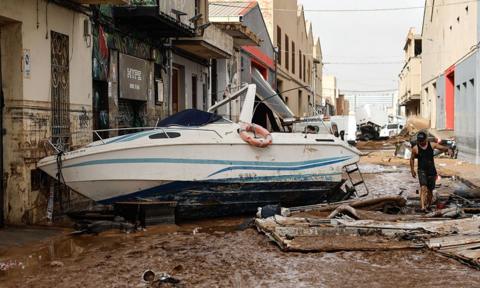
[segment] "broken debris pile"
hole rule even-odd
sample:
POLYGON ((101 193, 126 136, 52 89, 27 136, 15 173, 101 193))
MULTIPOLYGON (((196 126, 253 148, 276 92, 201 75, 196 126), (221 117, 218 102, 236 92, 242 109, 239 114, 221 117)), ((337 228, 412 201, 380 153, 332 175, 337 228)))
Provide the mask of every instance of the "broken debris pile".
POLYGON ((405 206, 405 201, 391 201, 398 196, 387 196, 382 198, 354 200, 349 203, 337 203, 316 205, 300 208, 283 209, 282 215, 276 215, 265 219, 257 218, 255 222, 257 229, 266 235, 284 251, 317 252, 352 251, 392 250, 399 249, 417 249, 428 248, 476 267, 480 269, 480 216, 468 214, 462 208, 452 207, 422 215, 414 214, 387 214, 380 211, 389 210, 393 202, 398 206, 405 206), (377 203, 373 207, 370 203, 377 203))

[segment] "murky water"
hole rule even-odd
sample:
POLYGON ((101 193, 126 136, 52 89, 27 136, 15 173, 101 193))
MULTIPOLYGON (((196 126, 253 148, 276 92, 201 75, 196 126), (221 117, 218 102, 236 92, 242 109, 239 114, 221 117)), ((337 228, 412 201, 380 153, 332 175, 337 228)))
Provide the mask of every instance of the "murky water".
MULTIPOLYGON (((396 287, 477 287, 480 282, 480 272, 429 251, 417 251, 316 253, 284 253, 264 236, 252 228, 245 229, 248 219, 237 218, 203 221, 182 224, 152 227, 142 232, 129 234, 113 231, 98 235, 60 236, 41 244, 0 253, 0 265, 7 264, 0 271, 0 287, 145 287, 140 279, 143 271, 150 269, 157 272, 166 272, 181 280, 184 287, 396 287)), ((364 176, 373 195, 406 193, 414 195, 418 184, 410 175, 407 167, 387 167, 372 165, 363 165, 364 176)), ((445 181, 443 185, 457 185, 445 181)))

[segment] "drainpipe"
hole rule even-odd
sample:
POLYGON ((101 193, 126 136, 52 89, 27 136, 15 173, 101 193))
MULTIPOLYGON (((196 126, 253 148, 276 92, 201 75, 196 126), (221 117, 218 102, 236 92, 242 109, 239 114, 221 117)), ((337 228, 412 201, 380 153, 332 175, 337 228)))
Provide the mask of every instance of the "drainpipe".
POLYGON ((321 63, 318 59, 313 59, 313 107, 314 111, 313 115, 317 114, 316 103, 316 83, 318 64, 322 64, 321 63))
POLYGON ((211 107, 212 103, 212 81, 213 81, 212 76, 212 59, 209 59, 208 72, 207 79, 205 79, 208 86, 207 93, 207 106, 206 104, 207 110, 211 107))
POLYGON ((274 59, 275 69, 274 73, 275 81, 275 85, 274 89, 278 92, 278 85, 277 68, 277 62, 279 50, 278 47, 274 47, 274 59))
POLYGON ((313 93, 313 107, 312 116, 316 114, 316 82, 317 66, 314 60, 313 75, 313 81, 312 85, 313 93))
POLYGON ((164 101, 167 105, 167 114, 170 115, 172 114, 172 105, 171 101, 172 97, 172 70, 173 62, 172 41, 170 37, 167 44, 168 48, 167 52, 168 62, 168 71, 167 69, 168 86, 167 84, 168 90, 167 94, 168 96, 164 101))

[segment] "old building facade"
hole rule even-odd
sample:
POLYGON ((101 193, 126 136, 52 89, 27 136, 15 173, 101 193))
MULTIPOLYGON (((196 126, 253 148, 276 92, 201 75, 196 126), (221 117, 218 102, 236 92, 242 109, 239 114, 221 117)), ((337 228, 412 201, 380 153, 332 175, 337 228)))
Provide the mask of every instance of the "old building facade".
POLYGON ((325 107, 324 115, 335 115, 336 111, 336 107, 338 95, 339 91, 338 90, 336 77, 332 75, 328 75, 324 74, 322 78, 322 101, 325 102, 321 104, 325 107))
POLYGON ((282 95, 290 108, 298 116, 310 115, 314 114, 313 108, 321 102, 321 96, 322 86, 321 82, 322 74, 322 53, 319 39, 314 37, 311 23, 305 20, 305 16, 303 6, 297 4, 297 1, 285 0, 261 0, 258 1, 263 12, 268 31, 278 52, 277 55, 277 88, 279 92, 286 91, 282 95))
MULTIPOLYGON (((264 104, 260 103, 262 98, 263 99, 273 96, 276 83, 275 70, 275 54, 274 47, 268 33, 260 7, 256 1, 240 1, 236 2, 214 1, 210 1, 210 21, 216 25, 220 25, 226 29, 233 30, 238 36, 240 41, 238 47, 238 57, 235 62, 238 69, 238 77, 234 77, 228 84, 230 93, 240 88, 245 83, 265 84, 270 87, 271 93, 257 88, 257 102, 260 104, 254 116, 254 122, 270 129, 275 128, 270 126, 270 121, 268 121, 264 104)), ((234 120, 238 117, 242 99, 238 100, 230 113, 234 120)), ((236 71, 236 67, 232 66, 229 70, 236 71)))
POLYGON ((459 157, 480 164, 480 135, 478 127, 480 127, 480 101, 479 97, 480 93, 478 84, 480 72, 478 43, 480 38, 479 20, 480 14, 478 2, 461 3, 449 0, 439 1, 426 0, 422 33, 422 77, 421 115, 429 120, 432 127, 439 129, 452 130, 457 140, 459 152, 459 157))
POLYGON ((410 28, 409 32, 408 32, 404 47, 405 63, 399 75, 399 96, 398 98, 399 106, 405 106, 405 116, 411 116, 420 115, 421 84, 421 58, 422 48, 421 35, 416 34, 414 28, 410 28))
POLYGON ((213 25, 208 25, 208 1, 162 1, 152 0, 130 1, 81 1, 31 0, 19 2, 9 0, 0 2, 0 51, 2 99, 5 104, 2 120, 4 131, 2 152, 4 184, 0 194, 0 227, 4 222, 18 224, 38 223, 45 220, 48 200, 53 199, 56 212, 63 212, 78 204, 89 204, 88 200, 67 189, 60 189, 56 182, 36 169, 36 162, 47 155, 79 148, 95 139, 138 131, 138 127, 155 126, 158 120, 178 111, 189 108, 207 109, 215 99, 212 95, 212 83, 219 74, 224 78, 222 69, 214 69, 213 60, 231 58, 234 53, 234 38, 213 25))
POLYGON ((51 2, 30 0, 21 2, 6 0, 0 2, 0 55, 1 71, 0 84, 4 106, 2 112, 3 127, 2 148, 2 167, 3 183, 0 200, 1 213, 0 218, 11 223, 32 223, 44 219, 49 190, 44 179, 36 169, 36 162, 47 154, 51 148, 45 139, 51 139, 52 144, 71 149, 81 146, 91 141, 92 115, 92 92, 91 79, 92 67, 91 60, 93 47, 86 30, 90 25, 89 18, 81 8, 74 9, 51 2))

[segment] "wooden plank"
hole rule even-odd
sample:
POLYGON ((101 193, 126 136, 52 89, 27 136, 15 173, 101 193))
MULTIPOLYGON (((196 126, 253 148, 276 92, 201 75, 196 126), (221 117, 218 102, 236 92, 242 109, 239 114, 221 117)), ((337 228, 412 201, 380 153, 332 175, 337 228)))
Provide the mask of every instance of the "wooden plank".
POLYGON ((455 248, 458 246, 464 246, 467 244, 473 244, 478 243, 479 246, 480 244, 480 234, 475 234, 471 235, 458 235, 439 237, 433 238, 428 240, 426 245, 430 248, 434 249, 455 248))
POLYGON ((363 237, 340 235, 334 235, 329 237, 318 236, 308 237, 296 237, 292 240, 284 241, 282 250, 286 251, 307 252, 326 252, 349 251, 380 251, 406 249, 418 249, 423 247, 423 245, 414 243, 409 241, 394 241, 376 236, 361 236, 363 237))
POLYGON ((465 234, 480 233, 480 217, 473 217, 471 218, 437 221, 413 222, 409 221, 395 222, 367 220, 346 221, 348 220, 337 219, 338 222, 348 227, 376 228, 383 229, 392 229, 415 230, 421 229, 433 233, 437 233, 442 235, 446 235, 455 233, 460 234, 465 234))

